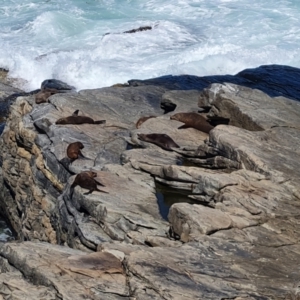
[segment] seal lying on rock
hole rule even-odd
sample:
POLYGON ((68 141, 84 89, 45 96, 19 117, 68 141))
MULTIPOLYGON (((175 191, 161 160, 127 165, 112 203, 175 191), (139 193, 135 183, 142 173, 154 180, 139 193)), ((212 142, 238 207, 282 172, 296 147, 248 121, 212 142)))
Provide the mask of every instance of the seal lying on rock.
POLYGON ((105 186, 100 182, 95 180, 94 178, 97 177, 97 173, 92 171, 85 171, 76 175, 74 182, 72 183, 71 188, 75 188, 78 185, 82 188, 88 189, 90 191, 84 194, 86 195, 92 193, 93 191, 97 191, 105 193, 109 193, 107 192, 99 189, 98 190, 97 185, 105 186))
POLYGON ((95 121, 91 118, 86 116, 79 116, 78 114, 79 110, 76 110, 72 115, 67 117, 61 118, 56 121, 56 124, 60 125, 73 124, 105 124, 106 122, 106 120, 101 120, 95 121))
POLYGON ((191 127, 203 132, 208 133, 214 128, 204 117, 196 113, 177 113, 171 116, 170 119, 179 121, 186 124, 179 127, 179 129, 183 128, 187 128, 191 127))
POLYGON ((172 138, 165 134, 159 134, 155 133, 151 134, 145 134, 139 133, 138 136, 139 139, 145 142, 153 143, 162 148, 169 151, 172 151, 172 148, 179 148, 181 147, 177 145, 172 138))
POLYGON ((141 125, 147 120, 151 118, 157 118, 154 116, 150 116, 146 117, 141 117, 136 123, 136 128, 140 128, 141 125))
POLYGON ((60 91, 55 89, 54 89, 47 88, 42 90, 35 95, 35 100, 36 104, 45 103, 47 102, 48 98, 52 95, 57 94, 55 93, 60 93, 60 91))
POLYGON ((80 142, 75 142, 70 144, 69 144, 67 148, 67 157, 71 159, 73 161, 79 158, 79 157, 88 159, 82 154, 81 149, 85 148, 84 147, 84 145, 80 142))

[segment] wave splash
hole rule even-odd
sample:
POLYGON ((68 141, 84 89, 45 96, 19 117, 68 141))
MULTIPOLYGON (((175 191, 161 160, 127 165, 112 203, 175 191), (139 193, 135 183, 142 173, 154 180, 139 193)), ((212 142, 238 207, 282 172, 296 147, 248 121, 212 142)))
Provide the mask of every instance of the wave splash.
POLYGON ((0 21, 0 67, 10 69, 9 76, 24 79, 19 86, 27 91, 39 88, 42 81, 48 78, 55 78, 69 83, 79 90, 103 87, 125 82, 130 79, 144 79, 170 74, 174 75, 187 74, 202 76, 207 75, 234 74, 246 68, 255 67, 264 64, 282 64, 300 67, 299 38, 300 5, 292 1, 280 1, 275 4, 271 1, 245 0, 216 0, 213 5, 210 0, 204 0, 199 3, 191 0, 179 1, 168 0, 160 1, 156 0, 140 1, 89 0, 85 3, 78 0, 49 0, 39 4, 29 0, 16 0, 13 8, 10 0, 2 0, 0 6, 0 12, 3 16, 0 21), (153 29, 129 33, 124 32, 149 25, 153 29))

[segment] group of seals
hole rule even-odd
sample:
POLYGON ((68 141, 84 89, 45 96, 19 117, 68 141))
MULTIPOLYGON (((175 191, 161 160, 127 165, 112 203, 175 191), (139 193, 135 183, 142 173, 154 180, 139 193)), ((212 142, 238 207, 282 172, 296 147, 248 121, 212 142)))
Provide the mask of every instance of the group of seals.
POLYGON ((72 182, 71 188, 73 189, 78 185, 82 188, 90 190, 84 195, 87 195, 93 192, 94 191, 96 191, 104 193, 108 193, 108 192, 98 189, 97 185, 101 185, 101 186, 105 187, 105 185, 99 181, 94 179, 97 177, 97 173, 93 171, 84 171, 80 173, 76 175, 76 176, 73 183, 72 182))
MULTIPOLYGON (((62 93, 76 88, 69 86, 63 82, 54 79, 52 80, 46 80, 42 83, 40 91, 36 93, 35 98, 36 105, 37 104, 43 103, 47 102, 49 97, 57 93, 62 93)), ((78 174, 77 174, 71 186, 72 191, 78 185, 82 188, 89 190, 86 194, 90 194, 94 191, 102 192, 103 193, 109 193, 106 191, 101 190, 96 186, 99 185, 105 187, 105 185, 99 181, 95 179, 97 177, 97 173, 93 171, 84 171, 78 174)), ((61 125, 72 124, 102 124, 106 123, 106 120, 101 120, 95 121, 91 118, 86 116, 78 116, 79 110, 75 110, 73 114, 70 116, 58 119, 55 124, 61 125)), ((62 159, 61 162, 65 167, 75 160, 80 158, 89 159, 84 156, 81 151, 84 147, 82 142, 77 141, 68 145, 66 153, 67 154, 67 158, 62 159)))
POLYGON ((184 128, 194 128, 198 130, 203 132, 208 133, 214 128, 205 118, 197 113, 189 112, 191 113, 177 113, 171 116, 170 119, 182 122, 185 125, 180 126, 179 129, 184 128))
MULTIPOLYGON (((97 191, 105 193, 109 193, 108 192, 98 189, 97 185, 105 186, 100 182, 94 179, 97 177, 97 173, 93 171, 84 171, 78 174, 77 174, 70 188, 73 189, 78 185, 82 188, 88 189, 89 191, 85 195, 92 193, 93 191, 97 191)), ((78 114, 79 110, 75 110, 73 115, 68 117, 62 118, 56 121, 56 124, 102 124, 106 122, 105 120, 97 121, 85 116, 79 116, 78 114)), ((72 162, 80 158, 89 159, 84 156, 81 151, 84 147, 82 142, 77 141, 68 145, 67 150, 67 156, 70 160, 72 162)))
MULTIPOLYGON (((214 128, 204 117, 197 113, 190 112, 182 113, 177 113, 171 116, 170 119, 182 122, 185 125, 180 126, 179 129, 186 128, 194 128, 205 133, 208 133, 214 128)), ((180 148, 172 138, 166 134, 157 134, 159 133, 146 134, 138 133, 138 139, 147 142, 152 143, 160 147, 165 150, 172 151, 172 148, 180 148)), ((140 128, 141 125, 147 120, 151 118, 155 118, 155 116, 150 116, 146 117, 141 117, 136 123, 136 128, 140 128)))
POLYGON ((106 120, 101 120, 95 121, 91 118, 86 116, 82 116, 78 115, 79 110, 77 110, 70 116, 58 119, 55 124, 59 125, 76 124, 74 125, 83 124, 105 124, 106 122, 106 120))
MULTIPOLYGON (((105 185, 99 181, 98 181, 94 178, 97 177, 97 173, 93 171, 84 171, 78 174, 77 174, 71 186, 71 189, 73 189, 78 185, 82 188, 90 190, 84 195, 86 195, 91 193, 94 191, 102 192, 104 193, 108 193, 108 192, 98 189, 97 185, 101 185, 101 186, 105 187, 105 185)), ((84 147, 84 145, 80 142, 76 142, 69 144, 67 148, 67 155, 70 160, 73 161, 79 158, 82 158, 89 159, 84 156, 83 155, 81 151, 84 147)))

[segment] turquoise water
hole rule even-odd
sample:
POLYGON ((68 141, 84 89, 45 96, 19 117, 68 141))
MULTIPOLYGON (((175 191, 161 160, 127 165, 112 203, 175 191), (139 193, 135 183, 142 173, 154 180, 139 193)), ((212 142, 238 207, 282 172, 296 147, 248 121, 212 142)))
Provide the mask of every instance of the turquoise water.
POLYGON ((246 0, 147 0, 117 0, 5 0, 1 0, 0 9, 0 66, 10 70, 9 76, 24 79, 19 85, 26 90, 37 89, 45 78, 56 78, 67 82, 78 89, 95 88, 125 82, 130 79, 143 79, 170 74, 188 74, 199 75, 234 74, 248 67, 256 67, 263 64, 283 64, 300 67, 299 43, 300 39, 300 2, 283 0, 276 1, 246 0), (129 34, 122 33, 141 26, 152 26, 153 30, 129 34))

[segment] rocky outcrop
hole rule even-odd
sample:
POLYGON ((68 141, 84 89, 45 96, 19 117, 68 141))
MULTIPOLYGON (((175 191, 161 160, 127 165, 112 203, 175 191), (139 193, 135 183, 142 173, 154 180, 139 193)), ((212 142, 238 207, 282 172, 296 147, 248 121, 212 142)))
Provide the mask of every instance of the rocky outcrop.
MULTIPOLYGON (((33 96, 18 97, 12 105, 0 143, 2 151, 1 190, 1 207, 22 242, 5 244, 0 247, 1 266, 0 293, 4 298, 33 299, 122 299, 296 299, 300 294, 298 286, 299 237, 299 171, 300 105, 297 101, 280 96, 274 97, 281 89, 271 89, 274 79, 265 75, 264 82, 251 80, 249 69, 235 76, 201 78, 190 76, 167 77, 145 81, 131 80, 128 86, 64 93, 51 96, 48 103, 36 105, 33 96), (190 128, 180 129, 181 123, 170 119, 171 114, 184 111, 199 111, 214 124, 219 124, 208 134, 190 128), (106 193, 95 191, 91 193, 80 187, 71 188, 76 173, 92 169, 105 187, 101 187, 106 193), (181 147, 170 152, 138 139, 138 133, 163 133, 168 135, 181 147), (107 124, 56 125, 55 121, 59 118, 71 115, 76 109, 95 120, 105 119, 107 124), (174 193, 167 221, 162 217, 156 190, 158 184, 165 186, 165 191, 174 193), (83 142, 85 159, 70 161, 65 157, 68 144, 76 141, 83 142), (157 116, 147 120, 137 130, 134 125, 140 116, 157 116), (187 202, 176 203, 180 193, 187 202), (20 290, 29 291, 22 295, 20 290)), ((290 72, 289 67, 282 67, 281 72, 290 72)), ((290 98, 297 94, 293 91, 285 96, 290 98)), ((275 73, 279 66, 274 66, 275 73)))

